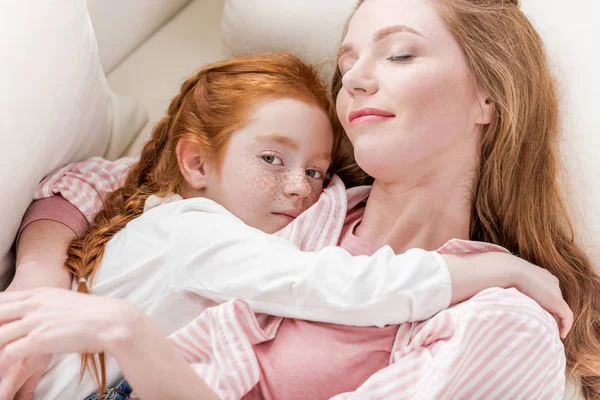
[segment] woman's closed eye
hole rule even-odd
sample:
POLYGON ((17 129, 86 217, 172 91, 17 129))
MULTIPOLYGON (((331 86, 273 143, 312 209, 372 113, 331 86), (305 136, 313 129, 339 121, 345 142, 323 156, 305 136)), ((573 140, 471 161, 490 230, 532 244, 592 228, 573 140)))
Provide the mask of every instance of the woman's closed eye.
POLYGON ((414 57, 413 55, 409 54, 404 54, 406 55, 393 56, 389 57, 388 60, 394 62, 404 62, 411 61, 414 57))

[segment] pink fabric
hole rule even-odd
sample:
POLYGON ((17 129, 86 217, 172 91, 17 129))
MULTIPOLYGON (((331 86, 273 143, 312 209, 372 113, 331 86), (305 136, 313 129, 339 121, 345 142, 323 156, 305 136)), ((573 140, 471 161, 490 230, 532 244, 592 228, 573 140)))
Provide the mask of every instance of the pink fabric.
POLYGON ((59 195, 34 201, 28 208, 23 218, 17 237, 17 245, 21 234, 28 225, 36 221, 43 220, 52 220, 63 224, 70 228, 80 238, 85 232, 89 225, 83 213, 76 207, 59 195))
MULTIPOLYGON (((425 322, 405 323, 397 328, 387 365, 372 375, 356 389, 330 397, 334 399, 421 399, 458 398, 481 399, 561 399, 565 383, 565 356, 555 320, 534 302, 514 289, 493 288, 482 292, 465 302, 441 312, 425 322)), ((261 380, 261 370, 254 348, 275 339, 284 319, 265 315, 255 315, 246 302, 235 300, 207 310, 191 323, 168 338, 190 363, 192 367, 216 392, 222 399, 239 399, 251 392, 261 380)), ((362 218, 363 208, 358 205, 368 197, 369 188, 362 187, 345 190, 339 178, 335 177, 317 203, 278 234, 308 252, 339 243, 346 219, 362 218)), ((109 175, 115 184, 123 178, 126 169, 105 161, 95 161, 67 167, 47 179, 37 193, 42 198, 59 192, 75 205, 91 220, 110 185, 93 181, 94 177, 109 175), (105 168, 96 176, 98 168, 105 168)), ((506 250, 487 243, 451 240, 437 252, 455 254, 506 250)), ((293 357, 314 344, 305 342, 299 347, 279 339, 276 346, 296 352, 285 357, 293 357)), ((344 380, 337 370, 335 374, 322 367, 320 380, 344 380)), ((298 370, 296 375, 299 385, 311 386, 314 378, 298 370)), ((330 347, 330 355, 337 357, 344 349, 330 347)), ((321 353, 315 363, 323 362, 321 353)))
MULTIPOLYGON (((327 325, 304 322, 300 325, 267 315, 254 315, 248 304, 240 300, 235 300, 207 310, 190 324, 168 338, 198 373, 223 399, 287 398, 376 399, 426 399, 455 398, 484 399, 561 399, 564 391, 566 362, 556 323, 553 318, 533 301, 515 290, 493 288, 482 292, 465 302, 441 312, 427 321, 403 324, 398 327, 384 328, 377 344, 367 350, 379 352, 387 339, 389 329, 396 331, 388 362, 356 388, 360 372, 350 370, 363 357, 351 358, 357 343, 349 342, 350 336, 344 336, 354 328, 342 328, 340 337, 331 331, 315 342, 318 329, 327 325), (262 346, 278 352, 284 362, 275 357, 261 358, 262 346), (344 393, 330 395, 344 386, 349 389, 344 393), (314 328, 303 338, 307 326, 314 328), (294 362, 295 371, 284 363, 294 362), (331 342, 341 337, 342 343, 331 342), (315 358, 305 357, 305 351, 315 358), (282 375, 277 367, 284 367, 282 375)), ((317 204, 281 232, 282 236, 290 238, 304 250, 317 250, 325 246, 337 243, 336 236, 316 231, 315 236, 330 240, 319 243, 323 246, 304 246, 310 233, 310 221, 320 221, 320 226, 329 226, 332 231, 342 233, 345 219, 343 214, 331 212, 324 204, 344 204, 342 199, 330 200, 346 194, 336 187, 342 183, 335 179, 317 204), (320 214, 336 217, 328 224, 318 218, 320 214)), ((450 240, 437 252, 455 254, 506 250, 490 244, 457 240, 450 240)), ((348 190, 348 210, 353 208, 368 196, 368 187, 348 190)), ((349 217, 362 217, 363 208, 350 212, 349 217)))
MULTIPOLYGON (((398 326, 388 326, 383 328, 346 326, 293 319, 284 319, 280 326, 274 339, 254 346, 256 356, 261 372, 261 378, 258 384, 245 398, 283 399, 294 400, 329 398, 341 393, 354 391, 372 375, 388 365, 398 326), (306 385, 308 378, 312 384, 306 385)), ((344 248, 352 255, 371 255, 377 250, 367 242, 354 235, 353 231, 362 218, 361 212, 355 212, 346 218, 338 245, 344 248)))
POLYGON ((68 165, 54 172, 43 180, 35 194, 34 199, 48 198, 56 194, 60 194, 73 205, 77 207, 90 223, 103 206, 103 200, 107 195, 123 185, 129 168, 138 160, 132 157, 118 159, 114 161, 110 161, 97 157, 88 160, 68 165))

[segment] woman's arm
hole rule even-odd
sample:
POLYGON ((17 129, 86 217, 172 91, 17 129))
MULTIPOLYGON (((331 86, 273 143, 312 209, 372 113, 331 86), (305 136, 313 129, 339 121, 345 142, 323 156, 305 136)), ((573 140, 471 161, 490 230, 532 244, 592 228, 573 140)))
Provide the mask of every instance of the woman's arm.
POLYGON ((84 232, 87 227, 87 221, 76 208, 60 196, 54 197, 33 202, 28 209, 22 224, 17 241, 17 259, 15 276, 8 290, 23 290, 46 286, 54 287, 71 288, 71 275, 62 267, 66 258, 66 252, 69 242, 84 232))
POLYGON ((126 378, 138 397, 143 400, 180 399, 187 399, 194 400, 198 399, 217 400, 218 396, 214 392, 194 371, 187 362, 174 348, 167 340, 161 330, 141 311, 132 305, 120 309, 130 309, 122 314, 126 319, 122 328, 112 335, 108 335, 103 339, 105 351, 115 357, 123 374, 126 378))
MULTIPOLYGON (((0 293, 0 323, 6 323, 0 326, 0 375, 9 367, 28 357, 40 354, 57 354, 79 352, 107 352, 117 359, 119 366, 138 396, 143 399, 217 399, 216 395, 192 369, 185 359, 179 355, 160 330, 141 310, 124 300, 99 297, 58 289, 40 289, 32 291, 0 293)), ((0 379, 0 393, 4 383, 0 379)))

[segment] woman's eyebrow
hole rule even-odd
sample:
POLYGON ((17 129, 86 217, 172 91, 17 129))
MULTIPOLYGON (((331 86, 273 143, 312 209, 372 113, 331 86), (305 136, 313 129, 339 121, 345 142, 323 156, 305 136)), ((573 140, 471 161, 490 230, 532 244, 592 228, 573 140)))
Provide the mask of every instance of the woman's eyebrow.
POLYGON ((414 34, 418 36, 425 37, 422 33, 408 26, 404 25, 393 25, 395 26, 390 26, 382 29, 375 33, 373 37, 373 41, 375 42, 379 41, 392 34, 397 33, 410 33, 414 34))
MULTIPOLYGON (((422 33, 416 30, 405 25, 395 25, 393 26, 385 27, 376 32, 373 36, 373 42, 377 42, 392 34, 405 32, 414 34, 418 36, 425 37, 422 33)), ((339 49, 337 55, 337 60, 343 55, 354 50, 353 46, 350 44, 343 44, 339 49)))

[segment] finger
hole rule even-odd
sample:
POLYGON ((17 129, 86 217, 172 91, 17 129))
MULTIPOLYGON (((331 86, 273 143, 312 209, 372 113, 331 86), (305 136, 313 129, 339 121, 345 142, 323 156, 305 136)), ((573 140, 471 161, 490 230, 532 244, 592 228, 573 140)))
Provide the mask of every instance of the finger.
POLYGON ((49 333, 33 332, 14 341, 6 345, 0 354, 0 375, 9 368, 13 363, 18 362, 30 356, 47 355, 57 353, 78 352, 78 350, 73 350, 70 341, 66 346, 64 342, 64 330, 59 329, 49 333))
POLYGON ((573 313, 565 302, 563 308, 558 315, 561 321, 559 325, 560 327, 560 335, 564 340, 571 329, 574 321, 573 313))
POLYGON ((16 393, 26 379, 23 372, 23 362, 21 361, 8 370, 6 375, 4 375, 0 381, 0 400, 10 400, 14 399, 16 393))
POLYGON ((7 345, 12 342, 27 335, 35 326, 35 322, 21 319, 0 326, 0 349, 2 349, 7 345))
POLYGON ((27 349, 28 342, 27 337, 23 337, 9 344, 1 351, 0 356, 0 376, 1 376, 11 370, 13 366, 18 365, 16 364, 22 365, 27 356, 24 352, 21 352, 22 349, 27 349))
POLYGON ((8 291, 0 292, 0 304, 7 303, 24 300, 30 297, 33 293, 33 291, 29 290, 25 291, 8 291))
POLYGON ((17 393, 14 400, 32 400, 35 390, 37 387, 41 378, 41 375, 35 375, 26 380, 21 389, 17 393))
POLYGON ((26 307, 24 301, 15 301, 7 303, 0 304, 0 325, 3 324, 14 321, 23 317, 26 312, 26 307))

